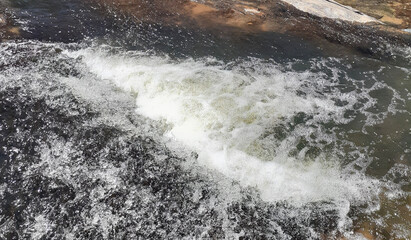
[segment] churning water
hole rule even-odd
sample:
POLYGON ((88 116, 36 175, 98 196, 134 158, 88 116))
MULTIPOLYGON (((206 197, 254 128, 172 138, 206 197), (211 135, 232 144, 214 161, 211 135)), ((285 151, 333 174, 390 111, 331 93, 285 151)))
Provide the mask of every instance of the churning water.
POLYGON ((410 223, 411 91, 410 49, 391 47, 392 58, 384 61, 353 53, 344 56, 324 52, 316 45, 291 36, 274 34, 231 38, 180 28, 140 25, 113 19, 76 1, 53 3, 42 1, 40 5, 30 2, 15 2, 13 15, 25 28, 22 40, 0 43, 0 162, 1 166, 0 189, 0 238, 30 238, 37 239, 190 238, 308 239, 331 238, 361 238, 360 231, 370 232, 378 238, 406 239, 410 237, 410 223), (43 33, 46 24, 74 26, 43 33), (58 22, 46 23, 51 14, 58 22), (77 26, 90 26, 82 30, 77 26))

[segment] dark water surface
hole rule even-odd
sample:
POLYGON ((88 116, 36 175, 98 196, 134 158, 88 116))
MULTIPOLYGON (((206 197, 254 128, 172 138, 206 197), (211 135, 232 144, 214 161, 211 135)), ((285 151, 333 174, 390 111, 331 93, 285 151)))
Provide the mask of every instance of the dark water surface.
POLYGON ((380 239, 407 239, 411 237, 410 198, 411 142, 411 49, 384 42, 379 43, 385 54, 379 57, 338 45, 279 33, 230 33, 226 30, 208 32, 186 27, 175 27, 133 22, 126 18, 77 0, 51 1, 19 1, 3 4, 21 27, 21 39, 0 43, 0 239, 191 239, 195 238, 230 239, 361 239, 361 233, 380 239))

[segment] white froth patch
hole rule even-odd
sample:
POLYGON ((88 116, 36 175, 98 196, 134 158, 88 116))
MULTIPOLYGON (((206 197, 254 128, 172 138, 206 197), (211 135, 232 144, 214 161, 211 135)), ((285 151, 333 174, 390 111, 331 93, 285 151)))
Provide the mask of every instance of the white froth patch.
MULTIPOLYGON (((315 94, 315 89, 308 89, 307 84, 314 82, 321 85, 327 84, 321 75, 308 72, 297 73, 284 71, 273 63, 268 64, 256 62, 252 62, 238 68, 228 69, 212 60, 197 61, 189 60, 178 62, 172 61, 165 57, 155 57, 136 52, 125 54, 109 54, 104 51, 87 49, 74 52, 65 52, 72 57, 81 57, 91 71, 103 79, 109 79, 122 89, 135 93, 138 108, 137 113, 158 121, 163 121, 167 124, 166 136, 179 142, 198 153, 198 161, 209 168, 216 170, 246 186, 256 187, 261 193, 263 199, 269 201, 281 201, 286 200, 297 205, 315 201, 336 201, 342 203, 371 196, 370 191, 374 191, 372 181, 355 175, 343 174, 337 164, 331 163, 325 164, 324 155, 311 162, 305 162, 287 155, 298 136, 288 136, 286 141, 281 142, 276 153, 269 155, 269 160, 258 157, 265 151, 261 137, 268 129, 283 119, 290 119, 297 113, 302 112, 313 117, 307 124, 330 120, 342 123, 347 120, 342 117, 345 109, 355 103, 356 96, 351 93, 336 93, 340 97, 352 102, 345 107, 337 107, 332 100, 333 95, 328 96, 315 94), (305 96, 298 96, 297 91, 302 89, 307 91, 305 96)), ((306 127, 298 130, 304 135, 309 135, 311 130, 306 127)))
MULTIPOLYGON (((25 174, 26 177, 33 174, 41 169, 41 175, 54 179, 58 179, 75 188, 76 189, 80 189, 81 187, 75 179, 87 178, 93 181, 99 180, 104 182, 108 189, 118 189, 121 185, 120 173, 122 166, 119 168, 114 167, 113 165, 105 162, 102 162, 99 167, 91 170, 86 169, 82 164, 73 164, 71 157, 80 154, 74 148, 71 142, 65 142, 55 139, 54 138, 52 147, 43 145, 38 149, 41 154, 41 161, 31 166, 25 174)), ((51 140, 55 136, 50 136, 51 140)))
POLYGON ((44 238, 48 231, 49 232, 52 228, 52 226, 48 219, 43 215, 40 215, 35 217, 35 223, 27 230, 30 234, 30 238, 36 240, 44 238))

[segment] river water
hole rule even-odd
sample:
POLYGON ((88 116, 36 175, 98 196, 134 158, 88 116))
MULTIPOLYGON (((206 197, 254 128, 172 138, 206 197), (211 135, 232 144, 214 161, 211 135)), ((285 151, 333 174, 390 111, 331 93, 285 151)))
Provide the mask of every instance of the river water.
POLYGON ((380 42, 386 57, 378 57, 341 46, 277 33, 228 33, 135 22, 76 0, 50 1, 17 1, 9 2, 7 11, 21 28, 21 39, 0 43, 0 239, 191 239, 195 238, 214 239, 362 239, 373 235, 377 239, 409 239, 411 235, 410 201, 411 137, 411 49, 380 42))

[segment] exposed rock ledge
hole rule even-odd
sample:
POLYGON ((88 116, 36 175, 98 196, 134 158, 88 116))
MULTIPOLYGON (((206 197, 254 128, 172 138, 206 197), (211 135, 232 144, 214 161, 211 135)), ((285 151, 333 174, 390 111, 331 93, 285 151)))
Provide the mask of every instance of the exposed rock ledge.
POLYGON ((351 7, 340 4, 332 0, 282 0, 292 5, 298 9, 305 12, 321 17, 325 17, 334 19, 338 19, 346 21, 363 23, 372 22, 378 22, 378 20, 374 18, 364 14, 357 10, 351 7))

